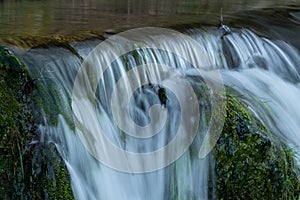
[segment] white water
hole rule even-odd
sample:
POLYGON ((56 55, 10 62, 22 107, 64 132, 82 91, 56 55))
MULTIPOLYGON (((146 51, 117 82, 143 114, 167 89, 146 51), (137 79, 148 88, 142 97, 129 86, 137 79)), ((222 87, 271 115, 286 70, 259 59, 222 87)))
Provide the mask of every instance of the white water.
MULTIPOLYGON (((265 38, 261 38, 257 36, 249 30, 245 29, 225 36, 221 47, 220 42, 212 48, 215 49, 213 54, 216 58, 219 50, 225 46, 227 57, 231 55, 232 59, 224 65, 217 63, 218 68, 225 68, 222 72, 222 76, 225 84, 233 88, 243 95, 243 98, 269 130, 270 130, 285 141, 292 144, 289 145, 300 153, 300 136, 299 132, 300 124, 300 107, 299 103, 300 97, 300 55, 298 50, 287 43, 282 41, 272 41, 265 38)), ((206 46, 207 41, 199 37, 201 42, 206 46)))
MULTIPOLYGON (((49 88, 44 98, 50 99, 53 104, 44 104, 45 108, 51 110, 54 103, 59 113, 56 125, 51 124, 49 118, 45 117, 45 124, 40 126, 48 141, 55 143, 66 164, 71 175, 73 189, 76 199, 126 199, 130 200, 137 199, 161 200, 166 199, 214 199, 214 188, 208 187, 214 185, 213 166, 213 159, 211 155, 203 159, 198 158, 198 152, 204 133, 207 128, 205 112, 205 100, 199 102, 201 113, 200 129, 194 142, 189 149, 179 160, 163 169, 152 172, 136 174, 117 171, 102 164, 93 157, 82 144, 76 133, 70 124, 72 120, 71 101, 72 88, 80 63, 79 59, 63 48, 52 48, 48 49, 34 49, 23 53, 17 52, 28 67, 34 77, 39 77, 45 89, 49 88), (52 86, 57 88, 59 95, 53 93, 52 86)), ((212 28, 204 30, 191 30, 187 32, 204 47, 210 61, 210 66, 205 66, 207 70, 220 69, 225 84, 232 87, 243 95, 243 98, 252 109, 260 120, 275 134, 283 139, 300 152, 300 134, 296 131, 300 130, 300 106, 298 102, 300 98, 300 54, 296 49, 281 41, 273 41, 257 36, 249 30, 236 30, 232 33, 221 38, 222 31, 212 28)), ((108 101, 110 97, 112 88, 124 70, 123 64, 117 63, 117 68, 108 72, 107 77, 98 87, 97 100, 99 107, 97 119, 102 126, 110 140, 121 147, 129 151, 140 152, 149 152, 161 147, 175 137, 171 134, 177 131, 180 109, 173 93, 167 91, 168 101, 165 108, 169 115, 167 124, 160 133, 149 139, 143 139, 126 136, 118 130, 111 118, 111 110, 108 101)), ((148 110, 153 103, 160 103, 157 86, 147 87, 135 93, 131 114, 141 126, 149 123, 148 110)), ((184 73, 194 88, 201 88, 204 83, 194 77, 194 71, 184 62, 174 59, 172 55, 157 51, 150 51, 144 50, 144 56, 159 63, 167 63, 184 73)), ((98 41, 86 43, 82 42, 72 45, 81 56, 85 59, 90 49, 97 45, 98 41)), ((173 41, 168 45, 178 45, 178 48, 185 48, 184 41, 173 41)), ((87 119, 86 123, 90 123, 90 111, 86 110, 82 118, 87 119)), ((134 66, 138 65, 129 55, 129 63, 134 66)), ((201 58, 202 55, 193 55, 201 58)))

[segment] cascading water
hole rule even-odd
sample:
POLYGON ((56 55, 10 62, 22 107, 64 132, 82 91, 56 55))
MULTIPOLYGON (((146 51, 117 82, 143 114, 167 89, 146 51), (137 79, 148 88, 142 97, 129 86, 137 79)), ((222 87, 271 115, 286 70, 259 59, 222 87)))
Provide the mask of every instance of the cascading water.
MULTIPOLYGON (((59 47, 37 48, 23 52, 17 49, 13 49, 29 69, 32 76, 38 79, 38 87, 45 120, 40 126, 44 139, 55 144, 66 164, 71 177, 74 195, 78 199, 215 199, 213 160, 213 155, 209 155, 203 158, 199 158, 198 153, 208 127, 211 109, 209 91, 204 80, 189 62, 169 52, 157 49, 153 49, 137 45, 135 49, 115 60, 103 74, 101 81, 96 85, 95 98, 87 100, 95 106, 91 110, 88 104, 82 104, 82 108, 78 110, 75 120, 81 120, 93 128, 99 123, 105 135, 117 146, 127 151, 138 153, 151 152, 161 148, 170 142, 174 138, 180 122, 180 115, 182 108, 176 94, 159 84, 148 83, 134 90, 132 96, 129 100, 129 113, 134 122, 140 126, 145 126, 151 122, 151 107, 155 104, 168 116, 163 127, 157 134, 149 132, 152 137, 139 138, 129 135, 119 128, 114 119, 111 102, 113 95, 113 89, 123 75, 143 64, 154 63, 154 73, 143 69, 138 76, 134 75, 137 81, 148 80, 150 76, 155 79, 172 79, 172 75, 162 73, 159 64, 171 66, 174 71, 180 73, 184 78, 191 85, 197 96, 200 115, 197 134, 190 147, 178 160, 164 168, 144 173, 134 173, 122 172, 111 168, 99 162, 95 153, 84 145, 80 136, 81 129, 73 121, 73 112, 77 107, 72 107, 73 89, 75 80, 83 59, 87 58, 90 51, 99 44, 99 40, 71 43, 70 47, 79 55, 75 55, 67 49, 59 47)), ((173 47, 190 55, 199 63, 209 59, 201 65, 206 72, 218 69, 222 75, 224 84, 239 92, 244 100, 263 123, 269 129, 299 151, 299 137, 300 108, 295 101, 300 98, 299 73, 300 56, 298 50, 286 43, 259 37, 249 30, 245 29, 239 30, 234 29, 231 33, 224 35, 224 31, 214 28, 188 30, 186 33, 196 40, 205 51, 205 55, 199 55, 197 50, 188 48, 185 40, 166 39, 165 47, 173 47)), ((185 85, 175 84, 182 96, 188 96, 188 90, 185 85)), ((83 78, 86 89, 94 84, 92 79, 88 80, 83 78)), ((127 98, 123 96, 117 96, 118 107, 127 98)), ((112 160, 117 159, 108 152, 101 152, 112 160)), ((107 54, 101 55, 105 58, 112 52, 107 48, 107 54)), ((99 64, 99 59, 95 58, 91 64, 99 64)), ((123 92, 131 86, 125 85, 123 92)), ((137 165, 144 166, 141 160, 137 165)), ((125 166, 131 163, 120 163, 125 166)), ((167 155, 162 159, 168 159, 167 155)))
POLYGON ((300 123, 299 107, 296 102, 300 97, 299 89, 300 73, 299 65, 300 63, 299 51, 294 47, 283 41, 273 41, 266 38, 259 37, 249 30, 244 29, 235 31, 225 36, 218 35, 215 37, 211 33, 208 37, 213 39, 207 39, 197 30, 191 31, 197 39, 210 53, 212 60, 215 60, 215 66, 222 71, 222 75, 225 85, 233 88, 243 95, 243 98, 264 124, 270 130, 286 141, 290 142, 293 148, 297 148, 299 153, 299 136, 298 132, 300 123))

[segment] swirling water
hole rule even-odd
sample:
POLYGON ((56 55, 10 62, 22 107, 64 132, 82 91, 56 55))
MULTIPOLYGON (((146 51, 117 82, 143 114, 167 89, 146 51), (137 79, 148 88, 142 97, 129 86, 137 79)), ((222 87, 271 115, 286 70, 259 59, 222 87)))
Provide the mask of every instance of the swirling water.
MULTIPOLYGON (((198 158, 199 147, 208 128, 208 124, 210 105, 205 96, 198 96, 200 115, 198 131, 194 141, 187 151, 175 162, 164 168, 145 173, 131 173, 119 171, 100 163, 86 147, 79 136, 80 129, 75 128, 73 120, 72 93, 75 80, 83 59, 87 58, 89 52, 102 41, 95 40, 69 44, 81 57, 76 56, 68 50, 60 47, 36 48, 24 52, 19 49, 13 49, 29 69, 31 74, 39 80, 40 98, 45 102, 42 106, 44 110, 44 122, 40 126, 46 141, 54 143, 65 162, 70 172, 74 194, 77 199, 215 199, 213 164, 213 156, 210 154, 204 158, 198 158)), ((175 46, 183 51, 191 54, 197 61, 210 60, 204 67, 206 72, 217 70, 222 76, 225 85, 230 87, 242 94, 244 100, 266 127, 289 144, 299 152, 299 145, 300 107, 297 101, 300 97, 300 82, 299 77, 300 53, 296 48, 282 41, 275 41, 258 36, 248 29, 232 29, 230 34, 225 34, 222 30, 215 28, 195 29, 185 31, 204 48, 205 54, 194 54, 193 49, 186 48, 186 41, 174 40, 168 40, 167 46, 175 46)), ((125 55, 125 59, 116 60, 106 72, 103 79, 97 86, 94 111, 86 105, 79 116, 92 127, 100 124, 106 135, 117 146, 128 151, 139 153, 150 152, 161 148, 173 139, 181 119, 179 115, 182 111, 176 95, 171 91, 166 89, 162 95, 158 91, 164 87, 157 84, 147 84, 134 92, 129 104, 129 113, 137 125, 144 126, 151 123, 149 112, 152 105, 157 104, 168 116, 164 127, 154 136, 147 138, 140 138, 127 135, 118 127, 113 118, 112 107, 109 103, 112 96, 112 90, 122 75, 128 71, 128 67, 133 68, 146 62, 166 64, 179 73, 189 82, 193 89, 202 93, 209 92, 202 79, 189 63, 167 52, 145 48, 137 46, 137 50, 125 55), (98 115, 91 115, 95 111, 98 115)), ((154 76, 159 79, 161 72, 156 68, 159 73, 142 72, 146 76, 154 76)), ((185 86, 177 84, 182 94, 188 93, 185 86)), ((107 152, 102 152, 111 159, 119 158, 107 152)), ((86 80, 85 84, 92 84, 92 80, 86 80)), ((124 98, 119 96, 118 102, 122 102, 124 98)), ((99 62, 96 58, 91 65, 99 62)), ((145 165, 142 160, 137 164, 145 165)), ((121 164, 130 165, 129 161, 121 164)), ((168 75, 166 79, 172 78, 168 75)))

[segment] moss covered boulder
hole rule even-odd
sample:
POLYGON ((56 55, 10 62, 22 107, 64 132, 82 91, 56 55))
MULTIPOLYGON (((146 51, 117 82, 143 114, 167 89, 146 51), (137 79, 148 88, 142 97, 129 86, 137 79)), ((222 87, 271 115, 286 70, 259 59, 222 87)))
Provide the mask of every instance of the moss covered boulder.
POLYGON ((225 125, 221 136, 218 141, 215 151, 217 183, 217 195, 218 199, 299 199, 300 191, 299 168, 295 162, 295 154, 290 148, 264 128, 262 124, 257 120, 246 104, 232 96, 228 96, 227 107, 227 115, 225 125))
POLYGON ((38 140, 40 134, 35 123, 36 120, 31 109, 34 105, 32 101, 34 93, 34 85, 26 70, 19 60, 6 49, 0 46, 0 199, 73 199, 70 183, 70 178, 63 162, 58 155, 53 145, 42 143, 38 140))

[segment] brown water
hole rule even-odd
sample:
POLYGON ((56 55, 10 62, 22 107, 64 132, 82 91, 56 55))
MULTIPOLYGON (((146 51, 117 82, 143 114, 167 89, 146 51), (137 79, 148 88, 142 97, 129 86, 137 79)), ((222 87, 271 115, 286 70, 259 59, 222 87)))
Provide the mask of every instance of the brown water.
POLYGON ((38 1, 30 0, 0 0, 0 39, 3 38, 21 36, 39 36, 63 34, 61 35, 84 33, 88 31, 118 31, 135 27, 152 26, 168 26, 181 24, 198 23, 217 25, 220 17, 220 9, 222 6, 225 19, 235 13, 249 10, 294 4, 300 2, 293 0, 277 0, 273 1, 259 0, 185 0, 127 0, 128 1, 112 0, 107 1, 101 0, 42 0, 38 1))

